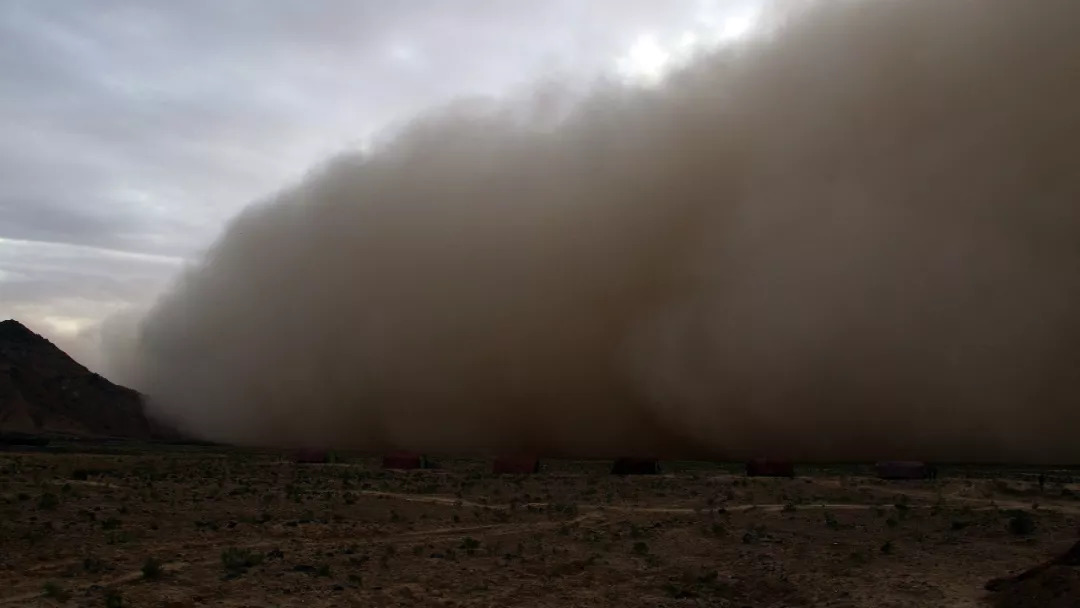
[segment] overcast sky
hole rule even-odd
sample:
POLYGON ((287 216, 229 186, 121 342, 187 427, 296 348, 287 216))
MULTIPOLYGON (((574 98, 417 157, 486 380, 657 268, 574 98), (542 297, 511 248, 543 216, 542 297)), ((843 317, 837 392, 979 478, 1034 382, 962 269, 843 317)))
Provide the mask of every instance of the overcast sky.
POLYGON ((242 207, 286 185, 335 152, 357 147, 375 131, 459 96, 503 93, 547 75, 586 81, 603 73, 648 80, 683 49, 742 33, 755 15, 756 0, 279 0, 0 0, 0 269, 0 318, 13 317, 78 352, 77 334, 88 335, 108 314, 158 293, 188 259, 193 261, 242 207))

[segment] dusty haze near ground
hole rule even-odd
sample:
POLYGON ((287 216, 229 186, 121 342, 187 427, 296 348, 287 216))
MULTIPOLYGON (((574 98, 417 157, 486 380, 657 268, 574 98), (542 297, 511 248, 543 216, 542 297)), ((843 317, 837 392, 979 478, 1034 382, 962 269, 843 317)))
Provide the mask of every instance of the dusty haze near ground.
POLYGON ((546 452, 603 454, 624 451, 772 454, 817 459, 897 457, 1076 462, 1080 446, 1072 433, 1080 421, 1080 175, 1074 165, 1080 154, 1080 4, 1070 1, 957 0, 949 2, 822 2, 794 16, 776 32, 698 62, 657 89, 631 90, 603 84, 567 116, 552 119, 550 98, 539 94, 525 104, 458 104, 425 116, 366 155, 335 159, 304 181, 238 216, 219 243, 141 318, 116 319, 109 337, 117 378, 148 392, 157 413, 207 438, 240 442, 459 450, 525 445, 546 452))

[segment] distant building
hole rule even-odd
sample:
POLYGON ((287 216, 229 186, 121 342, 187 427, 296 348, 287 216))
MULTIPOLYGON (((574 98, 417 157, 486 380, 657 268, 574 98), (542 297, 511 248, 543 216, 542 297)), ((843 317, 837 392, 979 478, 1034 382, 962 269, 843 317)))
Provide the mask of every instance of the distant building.
POLYGON ((788 477, 790 478, 795 476, 794 463, 787 460, 783 460, 764 458, 757 458, 751 460, 746 463, 746 475, 754 477, 760 476, 769 477, 788 477))
POLYGON ((425 455, 411 452, 395 452, 387 454, 383 458, 382 465, 384 469, 401 470, 409 470, 434 468, 432 464, 425 455))
POLYGON ((875 470, 878 477, 882 479, 892 480, 913 479, 931 479, 936 478, 937 474, 936 467, 920 461, 882 461, 875 464, 875 470))
POLYGON ((293 454, 293 461, 297 463, 310 464, 314 464, 331 463, 336 461, 336 457, 334 453, 328 450, 313 448, 306 448, 297 450, 293 454))
POLYGON ((493 463, 493 474, 535 474, 540 472, 540 460, 533 456, 509 455, 504 455, 496 458, 493 463))
POLYGON ((622 457, 615 460, 612 466, 611 474, 618 475, 628 475, 659 474, 661 471, 659 460, 655 458, 627 457, 622 457))

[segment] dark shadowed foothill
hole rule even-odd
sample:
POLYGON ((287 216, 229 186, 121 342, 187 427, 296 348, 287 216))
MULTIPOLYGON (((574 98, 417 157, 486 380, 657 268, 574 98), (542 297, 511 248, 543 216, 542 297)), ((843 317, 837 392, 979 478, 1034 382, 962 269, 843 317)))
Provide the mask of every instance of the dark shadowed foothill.
POLYGON ((15 320, 0 321, 0 433, 7 435, 11 441, 18 441, 18 437, 47 435, 85 437, 109 437, 135 439, 176 439, 179 435, 147 417, 144 411, 142 397, 135 391, 115 384, 82 366, 52 343, 15 320))

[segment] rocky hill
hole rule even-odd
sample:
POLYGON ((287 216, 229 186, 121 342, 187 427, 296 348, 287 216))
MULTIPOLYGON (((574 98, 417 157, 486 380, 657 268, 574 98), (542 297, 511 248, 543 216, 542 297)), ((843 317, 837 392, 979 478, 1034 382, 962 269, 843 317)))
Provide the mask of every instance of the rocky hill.
POLYGON ((72 435, 88 437, 117 437, 137 439, 174 438, 173 433, 157 425, 145 415, 141 396, 136 391, 114 384, 78 363, 51 342, 14 320, 0 321, 0 433, 47 435, 72 435))

